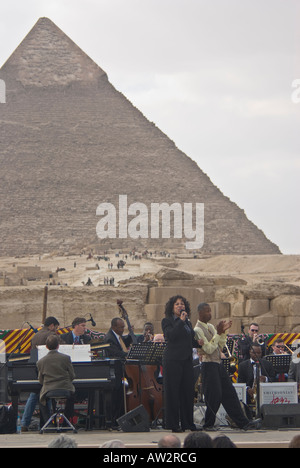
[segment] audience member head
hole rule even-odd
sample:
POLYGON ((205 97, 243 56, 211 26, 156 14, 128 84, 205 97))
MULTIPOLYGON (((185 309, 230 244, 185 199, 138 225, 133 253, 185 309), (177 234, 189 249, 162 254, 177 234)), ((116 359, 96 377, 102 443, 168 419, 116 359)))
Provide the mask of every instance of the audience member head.
POLYGON ((223 436, 219 435, 221 436, 217 436, 212 442, 213 448, 237 448, 235 444, 232 442, 230 438, 224 435, 223 436))
POLYGON ((100 448, 125 448, 125 445, 121 440, 117 439, 114 439, 107 441, 100 446, 100 448))
POLYGON ((158 448, 181 448, 181 443, 180 439, 176 436, 172 434, 168 434, 161 438, 158 443, 158 448))
POLYGON ((183 448, 213 448, 212 441, 211 437, 207 434, 203 432, 192 432, 188 434, 184 440, 183 448))
POLYGON ((77 444, 75 440, 67 436, 67 435, 62 434, 57 437, 57 438, 53 440, 49 443, 48 448, 77 448, 77 444))
POLYGON ((289 445, 288 448, 300 448, 300 435, 295 435, 297 436, 294 436, 289 445))

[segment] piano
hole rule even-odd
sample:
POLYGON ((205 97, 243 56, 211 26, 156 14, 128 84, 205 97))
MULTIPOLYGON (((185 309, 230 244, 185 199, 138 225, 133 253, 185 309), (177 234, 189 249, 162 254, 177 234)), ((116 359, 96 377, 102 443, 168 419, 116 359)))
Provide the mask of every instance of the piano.
MULTIPOLYGON (((104 420, 104 428, 109 429, 112 424, 112 391, 115 387, 122 377, 122 364, 119 360, 109 359, 105 359, 86 362, 72 362, 75 374, 75 378, 73 382, 76 390, 86 390, 88 393, 88 410, 86 426, 86 430, 93 430, 94 420, 104 420)), ((11 397, 13 408, 18 415, 18 404, 21 393, 28 392, 40 392, 41 386, 38 380, 38 375, 36 363, 24 362, 7 362, 8 392, 11 397)))

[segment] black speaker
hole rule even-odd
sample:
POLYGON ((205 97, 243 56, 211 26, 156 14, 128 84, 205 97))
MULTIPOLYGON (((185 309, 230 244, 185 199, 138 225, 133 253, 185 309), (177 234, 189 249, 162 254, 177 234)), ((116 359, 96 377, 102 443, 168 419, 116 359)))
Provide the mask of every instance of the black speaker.
POLYGON ((261 409, 262 423, 263 427, 272 429, 283 428, 300 428, 300 404, 286 404, 274 405, 270 404, 268 405, 262 405, 261 409))
POLYGON ((144 406, 141 405, 136 408, 130 411, 116 420, 123 432, 150 432, 149 416, 144 406))

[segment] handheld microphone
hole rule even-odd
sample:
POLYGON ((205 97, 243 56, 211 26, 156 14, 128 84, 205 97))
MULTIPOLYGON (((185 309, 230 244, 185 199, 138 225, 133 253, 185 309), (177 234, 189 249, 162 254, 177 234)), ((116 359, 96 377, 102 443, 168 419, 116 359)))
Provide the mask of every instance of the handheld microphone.
MULTIPOLYGON (((185 308, 184 308, 182 309, 181 309, 180 314, 181 316, 182 312, 186 312, 185 308)), ((186 322, 188 319, 188 315, 186 315, 185 320, 186 322)))

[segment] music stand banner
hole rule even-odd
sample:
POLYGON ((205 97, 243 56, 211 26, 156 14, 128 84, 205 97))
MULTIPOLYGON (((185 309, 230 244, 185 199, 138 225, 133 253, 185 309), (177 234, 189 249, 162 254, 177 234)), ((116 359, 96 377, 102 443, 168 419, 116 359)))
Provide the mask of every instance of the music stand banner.
POLYGON ((280 383, 260 383, 260 406, 270 404, 274 405, 289 404, 294 404, 298 403, 298 397, 297 382, 284 382, 280 383))

